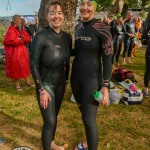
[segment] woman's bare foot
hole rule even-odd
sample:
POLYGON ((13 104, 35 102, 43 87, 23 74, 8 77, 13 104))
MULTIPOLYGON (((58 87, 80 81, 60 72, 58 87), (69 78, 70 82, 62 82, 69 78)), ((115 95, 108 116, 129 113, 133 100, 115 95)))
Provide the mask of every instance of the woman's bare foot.
POLYGON ((128 63, 132 64, 133 63, 130 58, 129 56, 127 60, 128 60, 128 63))
POLYGON ((113 70, 117 69, 116 68, 114 64, 112 66, 113 70))
POLYGON ((124 57, 123 60, 122 64, 127 64, 126 61, 126 59, 124 57))
POLYGON ((120 63, 118 62, 115 63, 117 64, 115 65, 120 66, 120 63))
POLYGON ((124 64, 128 64, 125 62, 121 63, 124 64))
POLYGON ((54 150, 65 150, 63 146, 58 146, 53 140, 51 143, 51 149, 54 150))
POLYGON ((133 62, 132 61, 128 61, 128 63, 133 64, 133 62))

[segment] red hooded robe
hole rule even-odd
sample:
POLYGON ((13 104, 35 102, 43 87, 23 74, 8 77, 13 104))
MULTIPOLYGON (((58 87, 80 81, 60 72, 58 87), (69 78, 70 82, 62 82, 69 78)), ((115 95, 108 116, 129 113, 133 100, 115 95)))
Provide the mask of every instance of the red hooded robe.
POLYGON ((5 47, 6 55, 6 76, 9 78, 15 79, 26 78, 28 77, 30 73, 30 69, 29 60, 28 50, 26 46, 30 41, 30 37, 27 32, 23 29, 20 32, 19 29, 17 27, 11 26, 10 26, 4 38, 4 42, 3 43, 5 47), (22 36, 22 39, 18 38, 21 36, 22 36))

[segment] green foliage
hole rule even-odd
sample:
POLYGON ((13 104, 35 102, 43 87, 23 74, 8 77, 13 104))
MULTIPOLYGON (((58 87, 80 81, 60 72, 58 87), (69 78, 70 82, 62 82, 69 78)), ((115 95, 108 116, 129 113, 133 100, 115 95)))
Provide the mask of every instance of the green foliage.
POLYGON ((4 36, 7 29, 8 28, 6 28, 2 26, 0 26, 0 45, 2 45, 4 36))
POLYGON ((109 7, 112 0, 96 0, 98 4, 98 10, 107 10, 109 7))
MULTIPOLYGON (((135 8, 133 9, 142 8, 142 9, 149 8, 150 6, 150 1, 148 0, 125 0, 125 2, 128 6, 130 8, 135 8)), ((109 7, 112 1, 113 0, 96 0, 98 4, 98 10, 107 10, 109 7)))

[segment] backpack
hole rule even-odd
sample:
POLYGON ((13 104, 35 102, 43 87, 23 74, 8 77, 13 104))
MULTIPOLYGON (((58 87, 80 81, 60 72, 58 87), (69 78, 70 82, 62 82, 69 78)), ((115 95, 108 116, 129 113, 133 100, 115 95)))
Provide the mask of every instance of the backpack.
POLYGON ((117 68, 113 71, 112 76, 113 78, 120 82, 125 80, 128 79, 129 79, 133 82, 135 82, 136 81, 133 73, 131 72, 133 71, 129 71, 122 67, 118 67, 120 68, 117 68))
POLYGON ((141 104, 143 101, 143 95, 142 90, 133 83, 132 84, 131 80, 127 79, 125 81, 119 82, 119 85, 123 87, 124 89, 123 95, 122 99, 125 104, 128 105, 141 104))

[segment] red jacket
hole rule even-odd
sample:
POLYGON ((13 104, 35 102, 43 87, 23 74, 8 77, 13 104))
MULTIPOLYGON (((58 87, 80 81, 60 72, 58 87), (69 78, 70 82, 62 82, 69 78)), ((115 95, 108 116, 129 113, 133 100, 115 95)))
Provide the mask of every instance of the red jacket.
POLYGON ((30 37, 27 32, 23 29, 20 32, 18 28, 17 27, 11 26, 10 26, 4 38, 4 42, 3 43, 5 47, 6 55, 6 75, 8 78, 17 79, 24 78, 28 77, 30 73, 30 69, 29 60, 28 50, 26 46, 30 41, 30 37), (20 38, 21 37, 23 38, 20 38))

